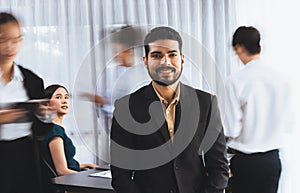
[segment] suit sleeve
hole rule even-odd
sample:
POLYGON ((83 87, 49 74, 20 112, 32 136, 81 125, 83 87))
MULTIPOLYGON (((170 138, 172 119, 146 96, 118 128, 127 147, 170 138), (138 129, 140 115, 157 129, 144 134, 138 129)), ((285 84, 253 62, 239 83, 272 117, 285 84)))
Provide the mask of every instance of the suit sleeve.
MULTIPOLYGON (((133 143, 132 134, 131 134, 121 127, 115 117, 113 117, 112 125, 111 130, 111 163, 112 181, 112 185, 117 193, 141 193, 136 185, 133 176, 135 171, 121 167, 122 163, 130 162, 135 160, 128 160, 128 157, 134 157, 132 156, 128 156, 128 152, 127 154, 126 149, 134 149, 133 143), (125 154, 127 155, 121 156, 125 154)), ((119 108, 124 108, 118 104, 117 100, 115 107, 115 111, 118 111, 119 108)))
POLYGON ((205 136, 203 140, 204 148, 202 148, 202 153, 204 153, 205 167, 207 175, 206 184, 206 193, 222 193, 227 186, 229 176, 229 172, 228 161, 226 155, 226 143, 225 139, 222 125, 216 97, 213 95, 211 104, 210 111, 207 121, 207 128, 205 136))

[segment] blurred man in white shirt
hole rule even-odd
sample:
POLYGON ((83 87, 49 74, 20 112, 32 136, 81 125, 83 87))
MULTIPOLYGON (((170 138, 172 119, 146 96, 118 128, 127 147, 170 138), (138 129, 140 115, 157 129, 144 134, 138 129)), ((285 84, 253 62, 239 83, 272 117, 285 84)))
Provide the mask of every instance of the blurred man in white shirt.
POLYGON ((231 160, 230 167, 233 175, 232 180, 232 192, 235 193, 276 193, 281 172, 281 162, 279 156, 279 149, 283 147, 285 138, 292 126, 291 112, 290 88, 288 83, 282 75, 273 69, 262 60, 260 56, 261 51, 259 31, 253 27, 248 27, 242 26, 237 29, 233 36, 232 45, 236 54, 245 66, 241 71, 229 77, 226 83, 226 91, 224 127, 225 136, 228 137, 228 150, 235 155, 231 160))

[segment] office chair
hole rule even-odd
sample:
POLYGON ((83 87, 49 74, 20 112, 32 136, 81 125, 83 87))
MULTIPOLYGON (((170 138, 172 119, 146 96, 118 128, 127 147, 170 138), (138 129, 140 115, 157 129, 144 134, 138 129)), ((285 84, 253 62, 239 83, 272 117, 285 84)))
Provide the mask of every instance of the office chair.
POLYGON ((42 164, 43 182, 44 192, 47 193, 64 193, 64 191, 57 188, 52 184, 51 179, 58 176, 54 168, 52 168, 50 164, 45 160, 47 159, 42 158, 42 164))
POLYGON ((51 178, 56 177, 58 176, 56 172, 44 158, 42 160, 44 165, 46 168, 47 175, 51 178))

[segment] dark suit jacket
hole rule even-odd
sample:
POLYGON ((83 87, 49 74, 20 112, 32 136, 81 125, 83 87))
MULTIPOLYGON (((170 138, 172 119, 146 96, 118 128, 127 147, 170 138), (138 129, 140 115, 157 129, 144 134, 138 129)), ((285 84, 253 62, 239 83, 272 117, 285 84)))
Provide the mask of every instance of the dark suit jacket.
POLYGON ((160 101, 151 84, 140 89, 134 93, 121 99, 116 102, 114 116, 111 131, 111 157, 112 185, 117 193, 165 193, 169 192, 192 193, 216 192, 221 193, 227 185, 228 177, 228 164, 225 153, 226 145, 221 122, 217 105, 216 97, 202 91, 194 89, 181 83, 179 103, 176 108, 175 130, 174 143, 170 142, 167 126, 160 103, 153 104, 160 101), (149 108, 154 111, 151 117, 149 108), (137 151, 128 151, 128 149, 132 149, 137 151))

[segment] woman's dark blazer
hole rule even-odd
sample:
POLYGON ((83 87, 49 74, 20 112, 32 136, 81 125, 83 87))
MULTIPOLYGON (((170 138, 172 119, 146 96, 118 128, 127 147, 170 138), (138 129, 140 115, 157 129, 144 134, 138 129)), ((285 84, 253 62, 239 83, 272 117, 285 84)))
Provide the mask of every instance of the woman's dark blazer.
MULTIPOLYGON (((18 64, 19 69, 20 69, 24 79, 23 78, 24 87, 29 97, 29 99, 43 99, 44 97, 44 84, 42 79, 34 73, 31 71, 19 65, 18 64)), ((33 122, 32 130, 33 134, 38 136, 42 136, 49 132, 50 129, 52 129, 52 124, 47 124, 42 122, 34 116, 32 116, 33 122)))

